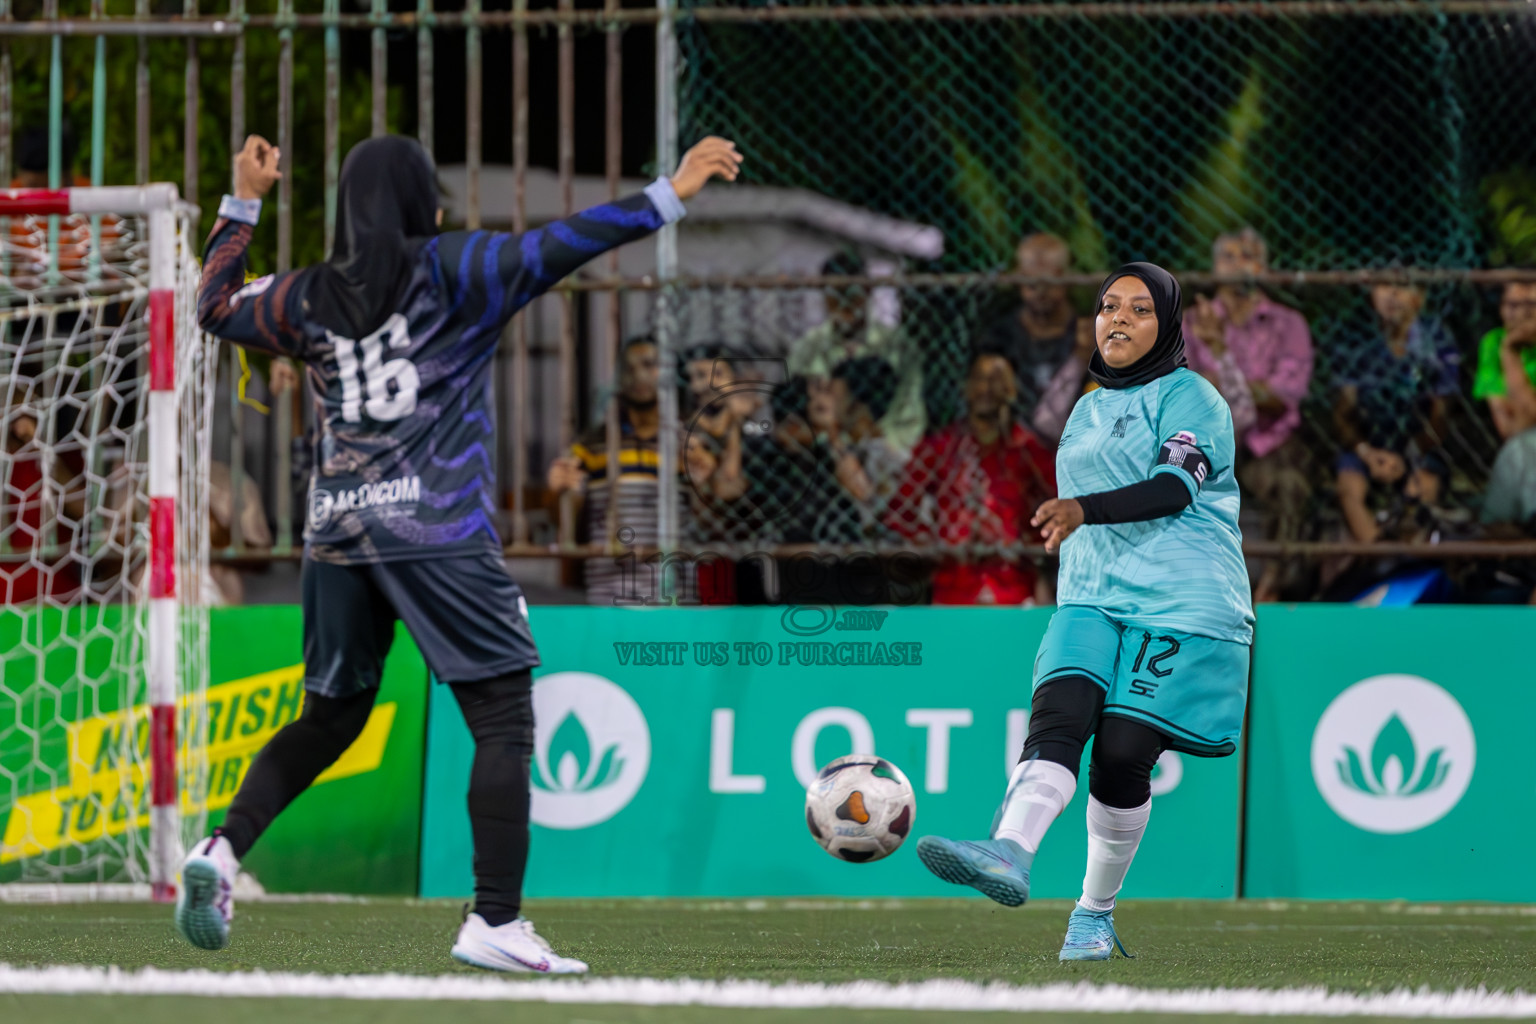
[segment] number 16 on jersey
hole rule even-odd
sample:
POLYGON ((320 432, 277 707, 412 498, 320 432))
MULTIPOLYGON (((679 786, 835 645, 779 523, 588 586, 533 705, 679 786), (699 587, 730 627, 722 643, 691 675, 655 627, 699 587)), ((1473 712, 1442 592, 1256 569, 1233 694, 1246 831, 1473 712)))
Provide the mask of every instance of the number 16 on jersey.
POLYGON ((401 419, 413 413, 416 407, 419 378, 416 367, 406 358, 383 361, 385 340, 391 350, 406 348, 410 343, 407 321, 403 315, 395 313, 375 332, 358 341, 341 337, 327 330, 327 337, 334 346, 342 387, 342 417, 347 422, 360 422, 362 410, 375 421, 391 421, 401 419), (359 346, 363 354, 360 366, 357 353, 359 346), (364 386, 368 397, 362 398, 364 386))

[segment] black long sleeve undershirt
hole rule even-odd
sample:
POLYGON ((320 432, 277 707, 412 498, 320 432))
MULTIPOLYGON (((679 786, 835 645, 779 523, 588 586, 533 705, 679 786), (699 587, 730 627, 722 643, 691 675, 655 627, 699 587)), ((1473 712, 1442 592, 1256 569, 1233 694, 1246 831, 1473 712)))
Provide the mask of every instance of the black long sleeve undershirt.
POLYGON ((1147 521, 1177 514, 1193 503, 1188 488, 1174 473, 1164 472, 1142 481, 1117 489, 1075 497, 1083 511, 1085 525, 1123 523, 1147 521))

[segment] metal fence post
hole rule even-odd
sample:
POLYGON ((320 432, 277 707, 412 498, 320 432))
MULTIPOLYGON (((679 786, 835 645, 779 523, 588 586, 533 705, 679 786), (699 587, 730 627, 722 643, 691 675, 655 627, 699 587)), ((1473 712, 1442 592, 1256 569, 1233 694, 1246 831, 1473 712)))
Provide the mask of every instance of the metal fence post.
POLYGON ((386 30, 383 24, 389 13, 385 0, 372 0, 372 19, 375 26, 372 32, 371 44, 372 62, 372 136, 377 137, 388 133, 387 112, 387 51, 386 30))
MULTIPOLYGON (((528 544, 529 534, 525 495, 528 473, 528 452, 530 437, 528 404, 531 391, 529 384, 530 367, 527 322, 527 314, 514 318, 512 325, 513 360, 512 375, 514 393, 512 397, 512 488, 514 545, 528 544)), ((513 107, 512 142, 514 186, 512 230, 520 234, 526 230, 526 177, 528 165, 528 50, 526 25, 519 22, 514 25, 512 43, 512 103, 513 107)), ((527 13, 527 0, 513 0, 513 13, 527 13)))
MULTIPOLYGON (((680 346, 676 304, 679 296, 673 283, 678 274, 677 225, 666 225, 657 235, 657 275, 663 286, 657 296, 655 333, 663 378, 658 392, 660 418, 658 543, 664 555, 675 550, 679 541, 679 495, 677 486, 679 421, 677 390, 673 383, 675 354, 680 346)), ((677 56, 673 21, 675 0, 656 0, 661 16, 657 26, 656 57, 656 88, 658 173, 667 174, 675 167, 678 158, 677 87, 677 56)))

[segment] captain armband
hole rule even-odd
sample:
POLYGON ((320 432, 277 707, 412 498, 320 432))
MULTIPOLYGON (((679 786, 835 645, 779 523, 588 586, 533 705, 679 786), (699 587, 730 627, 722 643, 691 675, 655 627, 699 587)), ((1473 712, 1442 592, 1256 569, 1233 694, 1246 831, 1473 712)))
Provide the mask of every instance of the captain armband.
POLYGON ((1158 455, 1157 464, 1170 466, 1184 471, 1194 480, 1197 491, 1202 487, 1211 471, 1210 461, 1197 446, 1196 436, 1192 432, 1179 431, 1163 443, 1158 455))

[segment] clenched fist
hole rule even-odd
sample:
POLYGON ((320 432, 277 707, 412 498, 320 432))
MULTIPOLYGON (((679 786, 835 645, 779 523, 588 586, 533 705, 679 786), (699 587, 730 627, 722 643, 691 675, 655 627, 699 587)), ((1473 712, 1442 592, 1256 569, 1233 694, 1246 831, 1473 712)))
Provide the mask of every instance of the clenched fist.
POLYGON ((241 199, 259 199, 265 196, 275 182, 282 177, 279 170, 280 150, 259 135, 249 135, 243 148, 235 157, 235 197, 241 199))

